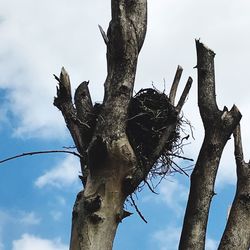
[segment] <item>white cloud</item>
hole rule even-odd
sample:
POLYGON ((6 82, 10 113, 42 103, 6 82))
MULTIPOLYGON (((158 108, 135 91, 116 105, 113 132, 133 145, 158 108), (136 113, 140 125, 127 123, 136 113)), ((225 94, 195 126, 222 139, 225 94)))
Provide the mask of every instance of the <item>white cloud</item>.
POLYGON ((60 239, 48 240, 50 239, 44 239, 33 235, 27 234, 23 234, 20 239, 16 240, 13 241, 13 245, 12 250, 46 250, 67 250, 68 248, 69 247, 62 243, 60 239))
POLYGON ((1 39, 0 60, 1 64, 0 87, 4 89, 8 90, 8 104, 9 110, 18 120, 15 125, 14 131, 14 135, 22 137, 51 138, 60 138, 65 135, 65 125, 61 115, 52 104, 55 93, 56 82, 53 78, 52 73, 58 74, 61 66, 65 66, 72 75, 72 91, 83 80, 93 80, 90 85, 91 88, 100 90, 93 95, 95 101, 97 96, 99 101, 102 99, 102 83, 104 82, 106 71, 105 60, 105 47, 97 26, 98 24, 107 25, 110 14, 108 1, 92 1, 88 3, 77 0, 70 4, 66 1, 61 1, 57 0, 52 2, 48 0, 38 3, 31 0, 25 0, 21 3, 16 0, 3 1, 0 12, 1 20, 0 25, 1 39), (95 15, 89 15, 89 9, 95 9, 95 15), (81 19, 84 15, 85 20, 81 19))
MULTIPOLYGON (((169 226, 165 229, 154 232, 153 235, 153 241, 158 245, 159 249, 160 250, 174 250, 178 249, 179 242, 181 234, 181 228, 179 227, 173 226, 169 226)), ((207 237, 205 246, 205 250, 216 250, 219 243, 211 238, 207 237)))
POLYGON ((36 225, 40 224, 41 220, 41 218, 40 218, 33 212, 22 212, 21 217, 19 220, 21 224, 30 225, 36 225))
POLYGON ((161 183, 159 190, 160 195, 160 199, 166 203, 166 205, 176 213, 176 215, 180 215, 182 212, 184 208, 184 204, 186 203, 187 199, 188 192, 188 188, 186 187, 182 184, 176 179, 171 177, 171 181, 165 181, 161 183))
POLYGON ((56 199, 59 205, 64 206, 66 205, 66 199, 64 197, 60 196, 56 196, 56 199))
POLYGON ((212 239, 213 238, 208 238, 207 236, 205 247, 206 250, 216 250, 218 246, 218 242, 212 239))
MULTIPOLYGON (((14 135, 22 137, 53 138, 60 138, 65 136, 65 125, 61 115, 52 105, 53 97, 55 93, 55 82, 52 77, 64 65, 71 75, 73 89, 83 80, 90 80, 90 87, 94 100, 102 100, 103 84, 106 74, 105 47, 97 27, 98 22, 106 29, 110 18, 110 0, 81 1, 77 0, 70 4, 66 1, 56 0, 52 2, 47 0, 38 3, 31 0, 24 0, 21 4, 19 0, 0 1, 1 5, 0 15, 1 19, 0 24, 1 38, 0 59, 1 65, 0 86, 8 91, 8 108, 18 119, 14 128, 14 135)), ((196 128, 196 139, 189 151, 196 158, 201 142, 202 127, 197 106, 196 72, 193 68, 196 62, 194 38, 201 37, 204 42, 216 52, 215 65, 216 65, 217 95, 219 106, 227 105, 231 107, 234 102, 239 106, 243 113, 242 127, 246 146, 250 140, 250 133, 248 129, 248 121, 250 117, 248 97, 245 93, 247 81, 245 72, 248 72, 248 59, 250 55, 249 45, 250 35, 246 31, 250 25, 249 8, 249 1, 241 0, 236 2, 224 0, 219 2, 215 0, 204 2, 193 0, 183 3, 176 1, 157 0, 159 1, 149 1, 148 6, 149 15, 148 22, 148 30, 144 46, 140 57, 136 79, 136 89, 151 86, 151 80, 158 89, 163 88, 163 78, 166 78, 166 88, 169 89, 177 64, 181 64, 184 69, 184 76, 182 82, 186 81, 188 75, 193 76, 194 82, 189 99, 184 108, 186 114, 196 128), (213 13, 212 20, 209 13, 213 13)), ((245 147, 246 155, 250 155, 250 149, 245 147)), ((233 181, 225 178, 225 183, 233 181)))
POLYGON ((3 230, 7 227, 6 226, 10 224, 11 221, 12 223, 12 216, 11 216, 7 213, 4 211, 0 210, 0 250, 4 249, 4 243, 3 245, 4 240, 3 242, 4 233, 5 231, 3 230))
POLYGON ((80 169, 79 168, 79 159, 74 156, 70 155, 66 157, 64 161, 58 163, 55 167, 48 171, 37 179, 35 182, 35 184, 38 188, 42 188, 46 186, 52 186, 60 188, 64 186, 68 186, 78 182, 78 177, 80 169))
POLYGON ((1 210, 0 211, 0 250, 4 250, 6 249, 4 245, 4 240, 6 236, 6 228, 8 233, 8 231, 10 227, 13 232, 21 230, 24 226, 27 228, 27 226, 31 226, 39 224, 41 219, 33 212, 26 212, 18 210, 12 211, 13 212, 8 211, 8 212, 1 210))
POLYGON ((170 226, 166 228, 168 229, 158 231, 153 234, 153 239, 157 244, 159 248, 159 250, 174 250, 178 249, 179 240, 181 231, 181 229, 177 227, 170 227, 170 226))
POLYGON ((60 221, 63 215, 64 214, 60 211, 52 210, 51 212, 50 210, 50 215, 51 215, 54 221, 60 221))

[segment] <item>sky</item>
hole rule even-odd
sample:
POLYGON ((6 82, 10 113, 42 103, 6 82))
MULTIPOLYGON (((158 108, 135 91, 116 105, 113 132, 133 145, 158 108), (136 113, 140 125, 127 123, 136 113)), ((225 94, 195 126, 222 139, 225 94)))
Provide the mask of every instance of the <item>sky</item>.
MULTIPOLYGON (((70 73, 73 92, 83 80, 91 80, 89 85, 93 101, 101 103, 103 95, 103 85, 106 75, 106 49, 98 28, 98 23, 106 30, 110 20, 110 0, 45 0, 41 1, 23 0, 0 0, 0 159, 24 152, 54 149, 62 149, 73 144, 60 112, 53 106, 53 98, 56 92, 56 82, 53 78, 53 74, 59 74, 62 66, 70 73)), ((195 38, 199 38, 216 53, 215 61, 217 102, 221 110, 225 105, 230 109, 235 103, 243 115, 241 123, 245 160, 250 158, 250 132, 247 126, 250 119, 249 98, 246 92, 249 82, 250 34, 248 30, 250 25, 250 2, 246 0, 186 0, 148 0, 148 27, 145 42, 139 57, 135 86, 135 90, 154 86, 161 90, 169 90, 178 64, 184 68, 179 95, 189 75, 193 78, 194 82, 187 101, 183 109, 184 116, 191 122, 195 139, 191 138, 184 151, 186 157, 196 159, 203 139, 203 129, 197 104, 197 71, 193 68, 196 64, 195 38)), ((68 249, 71 223, 71 213, 76 194, 82 188, 78 176, 80 169, 77 157, 63 154, 51 154, 21 158, 0 165, 0 250, 29 250, 33 249, 62 250, 68 249)), ((145 189, 137 195, 136 201, 148 224, 144 223, 132 208, 127 207, 134 215, 125 220, 119 227, 114 244, 114 250, 173 250, 177 248, 189 187, 189 179, 184 175, 176 174, 165 179, 157 189, 158 196, 145 189)), ((230 140, 225 149, 218 172, 215 191, 217 195, 213 198, 209 219, 206 250, 216 250, 225 225, 227 212, 234 195, 236 178, 233 151, 233 140, 230 140)), ((184 165, 190 163, 179 162, 184 165)))

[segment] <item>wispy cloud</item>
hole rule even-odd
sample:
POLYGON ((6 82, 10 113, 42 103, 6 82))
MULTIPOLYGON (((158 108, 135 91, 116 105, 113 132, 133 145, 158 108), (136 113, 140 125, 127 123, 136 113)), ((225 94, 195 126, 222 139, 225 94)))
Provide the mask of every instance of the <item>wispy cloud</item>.
POLYGON ((9 219, 9 215, 6 213, 0 210, 0 250, 4 250, 3 237, 3 236, 5 225, 8 221, 9 219))
POLYGON ((207 237, 206 242, 205 249, 208 250, 216 250, 218 247, 218 242, 215 240, 211 238, 207 237))
POLYGON ((187 199, 188 192, 188 188, 182 184, 176 179, 172 177, 170 181, 165 181, 161 183, 159 191, 160 193, 160 199, 164 202, 165 202, 167 206, 171 209, 178 215, 180 215, 184 205, 187 199))
POLYGON ((21 224, 30 225, 36 225, 40 224, 41 220, 41 218, 40 218, 33 212, 22 212, 21 214, 21 218, 19 220, 21 224))
POLYGON ((16 232, 25 228, 26 229, 39 224, 41 220, 33 211, 29 212, 22 211, 22 210, 9 211, 1 210, 0 208, 0 250, 5 250, 4 243, 6 241, 2 240, 5 239, 6 235, 6 228, 8 233, 8 231, 10 227, 12 231, 16 232))
POLYGON ((12 250, 35 250, 33 249, 40 250, 67 250, 68 248, 69 247, 62 243, 60 238, 51 240, 42 238, 29 234, 23 234, 20 239, 14 240, 13 243, 12 250))
POLYGON ((46 173, 36 179, 35 184, 38 188, 42 188, 46 186, 51 186, 59 188, 66 186, 68 186, 78 182, 78 175, 80 170, 79 167, 79 162, 78 158, 75 157, 70 155, 65 158, 64 161, 58 163, 55 167, 50 170, 49 169, 46 173))
MULTIPOLYGON (((169 226, 165 229, 157 231, 154 234, 153 232, 152 240, 158 245, 159 249, 160 250, 174 250, 178 249, 179 242, 181 233, 181 228, 173 225, 171 226, 169 226)), ((205 246, 205 250, 216 250, 218 245, 218 242, 211 238, 207 237, 205 246)))
POLYGON ((178 249, 178 244, 180 236, 181 230, 179 227, 174 227, 174 226, 172 227, 167 227, 166 229, 158 231, 153 234, 153 240, 155 241, 159 248, 157 249, 162 250, 174 250, 178 249))
POLYGON ((96 16, 102 16, 102 25, 109 22, 109 4, 103 0, 98 2, 98 7, 95 2, 89 2, 75 1, 70 5, 65 1, 56 0, 52 2, 48 0, 39 3, 35 3, 31 0, 26 0, 20 4, 20 1, 14 0, 2 2, 0 12, 1 20, 0 24, 1 38, 0 61, 1 65, 0 88, 7 90, 8 102, 8 110, 16 119, 14 130, 14 135, 19 137, 28 138, 62 138, 65 134, 65 125, 61 115, 52 104, 55 93, 56 82, 53 78, 53 73, 58 74, 61 66, 65 66, 72 75, 72 90, 74 90, 75 86, 84 80, 93 80, 89 87, 97 90, 92 97, 95 101, 97 95, 100 100, 102 93, 99 84, 104 81, 106 72, 105 63, 105 47, 98 30, 96 16), (95 11, 95 15, 89 15, 89 9, 94 7, 95 11), (88 22, 82 22, 82 16, 89 18, 88 22), (87 42, 88 37, 92 37, 91 42, 87 42), (88 58, 88 63, 84 63, 84 58, 88 58), (51 11, 57 7, 58 11, 51 11), (98 67, 98 74, 95 73, 98 67), (74 29, 71 27, 79 27, 74 29))
POLYGON ((60 221, 63 215, 64 214, 60 211, 56 210, 52 210, 51 212, 50 210, 50 214, 54 221, 60 221))

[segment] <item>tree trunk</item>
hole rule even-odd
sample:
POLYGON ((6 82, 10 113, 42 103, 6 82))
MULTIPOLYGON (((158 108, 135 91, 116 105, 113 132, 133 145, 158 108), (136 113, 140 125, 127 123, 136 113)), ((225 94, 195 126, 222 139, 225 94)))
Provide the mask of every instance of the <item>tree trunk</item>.
POLYGON ((88 88, 88 82, 81 83, 75 93, 73 106, 71 93, 70 80, 68 75, 63 67, 60 77, 55 76, 59 84, 54 104, 62 113, 66 123, 81 157, 82 181, 84 188, 78 195, 73 210, 70 250, 111 250, 118 223, 131 214, 123 209, 126 198, 135 191, 141 182, 146 180, 148 174, 169 143, 170 138, 176 129, 178 117, 191 87, 193 79, 189 78, 178 103, 174 105, 176 93, 183 68, 178 67, 174 81, 168 98, 165 94, 160 94, 153 89, 153 93, 163 97, 168 111, 160 105, 159 111, 166 116, 160 118, 168 122, 163 124, 157 136, 157 144, 151 147, 150 152, 145 155, 138 156, 137 150, 128 138, 128 117, 129 105, 132 97, 138 57, 145 38, 147 22, 147 0, 111 0, 112 18, 106 35, 100 25, 99 27, 107 47, 107 63, 108 73, 104 86, 105 90, 103 103, 93 105, 88 88), (141 156, 146 160, 142 165, 141 156))
POLYGON ((205 248, 205 240, 208 217, 211 201, 215 193, 214 190, 214 184, 220 160, 224 147, 241 118, 241 114, 235 105, 229 112, 225 106, 223 111, 220 111, 217 106, 215 91, 214 60, 215 53, 196 40, 197 58, 198 80, 198 104, 205 130, 205 136, 196 164, 191 177, 191 183, 189 196, 186 210, 184 220, 179 247, 180 250, 201 250, 205 248))
POLYGON ((81 162, 82 174, 81 178, 85 189, 78 194, 73 211, 71 240, 70 245, 70 250, 111 250, 118 223, 130 213, 123 210, 123 204, 128 194, 125 190, 124 185, 126 177, 130 174, 137 165, 135 156, 127 137, 126 132, 128 106, 132 96, 138 56, 146 35, 147 11, 147 0, 111 0, 112 10, 112 17, 107 34, 100 27, 102 35, 107 46, 107 62, 108 74, 105 83, 105 92, 103 104, 93 106, 88 88, 88 82, 82 83, 75 92, 75 107, 72 102, 69 76, 63 68, 60 77, 55 77, 60 82, 54 104, 61 110, 75 143, 77 149, 82 156, 81 162))

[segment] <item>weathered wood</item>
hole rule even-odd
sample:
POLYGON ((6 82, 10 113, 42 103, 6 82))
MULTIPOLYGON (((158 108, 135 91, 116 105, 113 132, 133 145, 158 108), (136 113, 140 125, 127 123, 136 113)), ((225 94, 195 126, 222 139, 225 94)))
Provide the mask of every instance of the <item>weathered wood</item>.
POLYGON ((198 40, 196 41, 197 57, 198 81, 198 104, 205 130, 205 136, 195 167, 191 176, 191 183, 189 196, 186 210, 184 220, 179 247, 180 250, 190 250, 192 249, 203 250, 205 246, 205 238, 209 211, 212 198, 215 194, 214 189, 214 184, 220 160, 224 147, 241 118, 241 114, 235 105, 228 112, 226 108, 221 112, 217 107, 215 91, 214 60, 215 53, 198 40))
MULTIPOLYGON (((84 178, 85 188, 83 192, 81 192, 76 201, 73 212, 70 250, 111 250, 117 227, 120 221, 128 215, 123 209, 123 205, 126 197, 122 187, 124 178, 132 169, 136 167, 136 159, 127 137, 126 132, 126 126, 128 107, 133 91, 138 56, 146 34, 147 8, 147 0, 142 0, 134 1, 117 0, 111 1, 112 13, 112 18, 108 30, 107 35, 104 36, 105 32, 101 29, 107 48, 107 60, 108 74, 104 85, 105 89, 104 101, 95 114, 95 107, 93 108, 92 104, 86 83, 79 87, 75 95, 75 101, 77 116, 81 123, 78 127, 84 123, 93 128, 91 139, 87 144, 87 160, 84 167, 87 174, 84 178), (96 115, 94 121, 90 120, 89 112, 96 115)), ((83 127, 80 129, 82 137, 84 137, 83 127)), ((86 148, 83 141, 83 148, 86 148)))
POLYGON ((238 125, 234 132, 234 138, 235 158, 237 170, 237 187, 235 196, 230 212, 226 227, 219 246, 218 250, 228 250, 226 249, 235 250, 239 249, 244 250, 249 250, 250 246, 250 161, 248 164, 244 161, 240 129, 240 125, 238 125))
POLYGON ((176 95, 178 87, 181 77, 183 70, 183 68, 179 65, 178 65, 174 79, 171 87, 169 95, 169 99, 171 104, 174 105, 176 95))
POLYGON ((81 136, 83 137, 82 145, 84 150, 86 151, 93 135, 94 130, 95 128, 96 120, 96 116, 94 112, 94 109, 89 90, 88 86, 89 82, 83 81, 77 88, 75 92, 74 99, 76 109, 76 113, 78 120, 78 125, 81 132, 81 136))
POLYGON ((75 108, 74 107, 72 102, 71 87, 69 75, 63 67, 61 71, 60 78, 56 77, 58 81, 59 87, 57 87, 57 97, 54 98, 54 105, 61 111, 64 118, 67 126, 70 132, 78 151, 81 155, 84 152, 83 147, 83 139, 80 131, 79 124, 80 122, 77 116, 77 113, 75 108))

